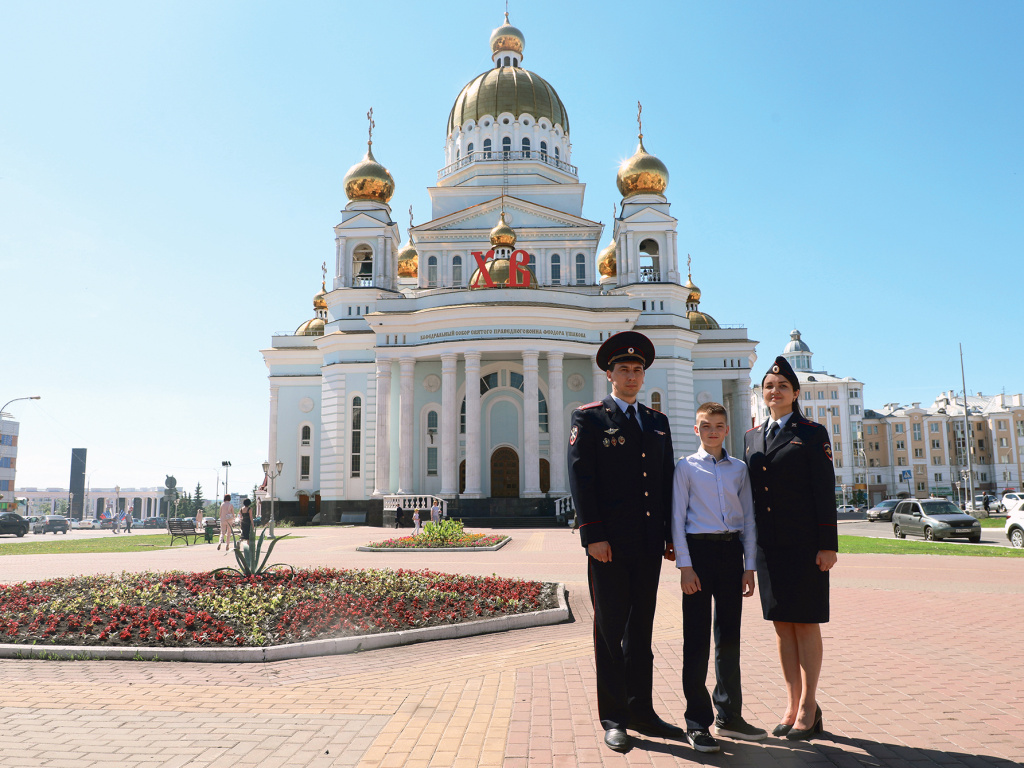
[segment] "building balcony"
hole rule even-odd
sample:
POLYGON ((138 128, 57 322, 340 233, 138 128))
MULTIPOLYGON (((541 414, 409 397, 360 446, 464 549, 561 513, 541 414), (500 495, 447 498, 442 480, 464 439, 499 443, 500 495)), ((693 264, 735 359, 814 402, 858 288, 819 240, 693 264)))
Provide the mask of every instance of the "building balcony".
POLYGON ((535 150, 513 151, 489 150, 491 151, 475 151, 467 154, 439 171, 438 176, 439 181, 456 172, 474 163, 502 163, 506 161, 527 161, 538 162, 553 167, 577 177, 577 167, 561 160, 548 153, 535 150))

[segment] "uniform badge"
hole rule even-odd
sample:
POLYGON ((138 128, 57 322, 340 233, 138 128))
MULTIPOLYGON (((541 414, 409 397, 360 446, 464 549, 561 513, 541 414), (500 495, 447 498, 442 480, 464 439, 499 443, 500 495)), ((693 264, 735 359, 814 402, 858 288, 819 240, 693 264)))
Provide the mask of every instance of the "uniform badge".
POLYGON ((605 429, 605 433, 610 435, 614 435, 615 433, 619 431, 618 428, 610 428, 606 430, 605 429))
POLYGON ((622 446, 625 442, 625 437, 620 435, 618 438, 618 444, 622 446))
POLYGON ((831 462, 833 458, 832 450, 830 445, 827 441, 823 446, 823 448, 825 453, 828 457, 831 462))
POLYGON ((772 373, 778 374, 779 372, 779 368, 778 364, 774 364, 772 368, 772 373))
POLYGON ((578 426, 574 425, 571 430, 569 444, 574 445, 578 437, 578 433, 579 429, 578 426))
POLYGON ((659 435, 664 436, 665 434, 665 432, 657 430, 654 430, 655 433, 659 435))
POLYGON ((611 440, 607 437, 603 439, 603 443, 604 447, 609 447, 611 440))

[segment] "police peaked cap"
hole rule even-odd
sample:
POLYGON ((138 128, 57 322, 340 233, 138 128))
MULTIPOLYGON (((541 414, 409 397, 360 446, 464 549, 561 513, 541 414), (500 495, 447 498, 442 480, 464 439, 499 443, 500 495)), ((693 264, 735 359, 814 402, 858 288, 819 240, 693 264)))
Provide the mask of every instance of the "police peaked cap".
POLYGON ((762 386, 767 375, 772 374, 780 375, 787 379, 792 385, 794 390, 800 390, 800 383, 796 374, 787 359, 781 355, 775 358, 771 367, 765 373, 762 379, 762 386))
POLYGON ((647 370, 655 359, 655 348, 650 339, 641 333, 633 331, 624 331, 609 337, 600 347, 596 356, 596 363, 603 371, 611 370, 616 363, 623 362, 640 362, 647 370))

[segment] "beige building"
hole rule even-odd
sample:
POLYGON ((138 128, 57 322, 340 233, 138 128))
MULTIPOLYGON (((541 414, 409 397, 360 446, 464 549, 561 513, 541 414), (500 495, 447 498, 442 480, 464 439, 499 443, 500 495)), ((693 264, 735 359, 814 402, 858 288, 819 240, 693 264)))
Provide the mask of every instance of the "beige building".
POLYGON ((964 440, 964 397, 951 391, 940 393, 929 407, 916 402, 908 406, 890 403, 877 410, 867 410, 864 421, 869 496, 872 503, 903 493, 919 496, 940 496, 958 500, 967 496, 967 448, 970 452, 975 492, 989 492, 998 496, 1007 491, 1021 489, 1022 455, 1024 448, 1024 398, 1021 394, 986 396, 981 393, 967 397, 968 442, 964 440), (901 477, 907 470, 911 473, 909 480, 901 477))

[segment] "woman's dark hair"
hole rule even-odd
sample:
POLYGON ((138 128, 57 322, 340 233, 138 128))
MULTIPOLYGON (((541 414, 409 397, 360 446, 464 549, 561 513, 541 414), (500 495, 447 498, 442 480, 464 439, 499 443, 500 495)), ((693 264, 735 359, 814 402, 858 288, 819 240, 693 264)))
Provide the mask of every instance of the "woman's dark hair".
POLYGON ((231 495, 229 494, 225 494, 222 501, 229 502, 231 501, 231 495))
POLYGON ((244 507, 249 507, 251 504, 250 499, 247 497, 243 499, 242 503, 244 507))

